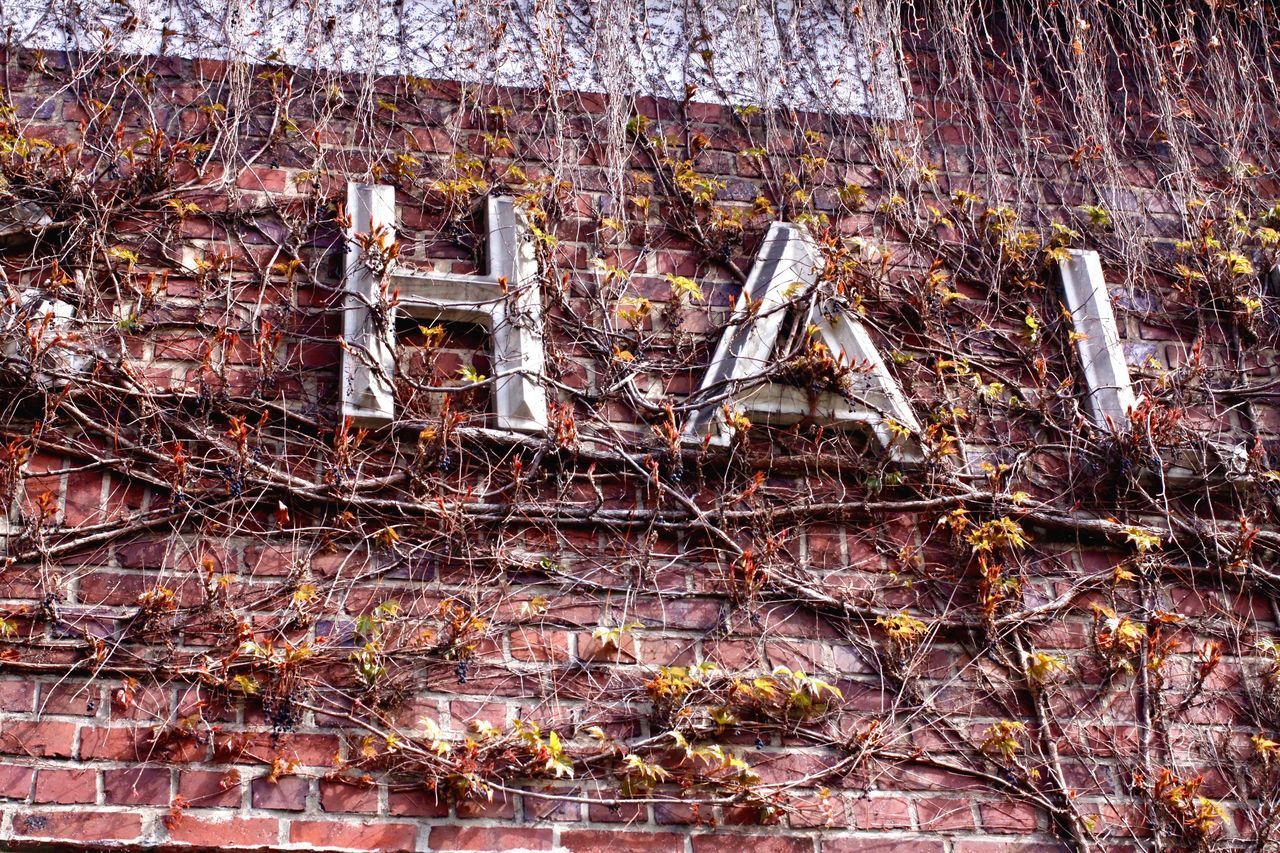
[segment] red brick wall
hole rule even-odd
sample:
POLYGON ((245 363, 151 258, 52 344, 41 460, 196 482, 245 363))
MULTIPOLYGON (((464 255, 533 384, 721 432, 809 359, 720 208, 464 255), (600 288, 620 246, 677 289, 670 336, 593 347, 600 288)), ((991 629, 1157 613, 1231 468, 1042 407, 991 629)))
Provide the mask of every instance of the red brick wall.
MULTIPOLYGON (((1200 844, 1192 817, 1206 814, 1204 837, 1277 842, 1267 792, 1279 758, 1250 738, 1279 739, 1275 667, 1259 644, 1276 638, 1274 484, 1265 476, 1280 417, 1266 392, 1229 400, 1187 380, 1196 370, 1265 387, 1277 363, 1265 326, 1250 346, 1230 322, 1209 323, 1154 273, 1117 305, 1140 389, 1185 416, 1176 440, 1194 457, 1207 437, 1257 448, 1246 472, 1159 485, 1125 473, 1152 460, 1141 445, 1090 433, 1080 415, 1069 338, 1039 254, 1023 265, 1038 279, 1018 290, 984 215, 949 198, 994 176, 974 173, 959 104, 925 100, 922 152, 941 174, 905 204, 941 205, 949 222, 906 230, 886 152, 909 144, 911 123, 891 124, 882 146, 866 124, 804 117, 820 138, 705 105, 637 105, 709 177, 746 225, 722 257, 745 271, 773 208, 826 217, 836 233, 885 244, 888 260, 863 263, 851 276, 875 337, 930 429, 931 462, 899 475, 883 457, 828 431, 752 429, 749 443, 728 454, 664 451, 663 415, 627 401, 609 345, 622 343, 675 396, 696 384, 737 283, 709 251, 734 228, 711 229, 712 212, 677 202, 668 167, 635 144, 625 194, 655 199, 616 234, 594 97, 569 101, 559 139, 547 137, 548 105, 531 93, 481 92, 478 105, 452 87, 382 82, 377 95, 397 109, 324 103, 327 81, 255 76, 255 100, 231 117, 210 106, 234 95, 224 66, 155 62, 139 73, 14 52, 4 57, 16 133, 74 146, 20 180, 33 156, 10 155, 10 185, 52 208, 60 226, 0 258, 10 286, 48 285, 53 265, 90 271, 73 297, 81 325, 66 347, 95 354, 94 371, 52 391, 7 365, 1 479, 17 501, 0 591, 7 626, 0 686, 0 833, 8 847, 403 850, 894 851, 969 853, 1064 846, 1073 817, 1103 849, 1200 844), (457 421, 440 418, 442 394, 401 386, 402 425, 358 437, 338 424, 337 208, 349 177, 398 182, 403 258, 471 270, 474 219, 457 213, 438 182, 457 176, 456 152, 477 155, 476 175, 494 187, 516 162, 546 200, 549 363, 581 437, 553 446, 485 433, 485 394, 452 394, 457 421), (456 758, 471 723, 531 720, 598 757, 588 725, 671 772, 671 783, 627 796, 616 775, 495 772, 491 797, 461 796, 447 775, 432 790, 423 717, 438 723, 456 758), (677 333, 601 335, 623 293, 667 301, 666 273, 697 277, 708 303, 685 308, 677 333), (769 678, 778 666, 806 672, 840 690, 814 713, 769 714, 767 694, 723 685, 769 678), (743 757, 761 778, 748 786, 694 784, 711 762, 684 758, 664 733, 699 722, 701 738, 743 757), (400 603, 382 638, 389 652, 376 690, 352 687, 355 621, 386 600, 400 603), (715 664, 718 693, 686 715, 653 706, 663 668, 715 664), (995 597, 971 536, 1004 517, 1030 541, 995 548, 1005 584, 995 597), (175 142, 211 147, 122 154, 153 116, 175 142), (800 171, 812 199, 798 204, 778 168, 800 171), (200 273, 182 269, 183 249, 224 260, 200 273), (892 638, 893 616, 921 619, 921 637, 892 638), (707 709, 727 700, 739 722, 708 726, 707 709), (629 268, 615 293, 592 259, 629 268), (1043 679, 1017 670, 1018 653, 1042 655, 1043 679), (1144 555, 1129 532, 1157 531, 1162 542, 1144 555), (710 246, 680 228, 691 209, 710 246), (938 297, 938 268, 961 299, 938 297), (765 139, 768 169, 746 152, 765 139), (496 135, 515 146, 492 156, 496 135), (597 630, 623 628, 612 645, 597 630)), ((1085 183, 1063 138, 1040 176, 1050 206, 1023 215, 1080 224, 1085 183)), ((469 364, 486 373, 483 337, 455 328, 439 350, 410 352, 408 376, 440 384, 469 364)), ((1158 163, 1133 161, 1134 196, 1157 199, 1158 163)), ((1090 233, 1076 243, 1114 249, 1114 234, 1090 233)), ((919 89, 929 95, 929 62, 918 61, 919 89)))

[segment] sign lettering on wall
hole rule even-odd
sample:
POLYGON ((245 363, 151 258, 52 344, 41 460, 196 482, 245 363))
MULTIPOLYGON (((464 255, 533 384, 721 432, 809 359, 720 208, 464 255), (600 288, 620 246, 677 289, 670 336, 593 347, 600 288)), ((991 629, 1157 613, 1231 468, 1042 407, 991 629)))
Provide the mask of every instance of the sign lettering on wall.
POLYGON ((802 226, 774 222, 764 240, 698 392, 698 398, 707 402, 689 421, 690 434, 711 433, 713 444, 729 440, 723 414, 726 403, 751 419, 778 424, 805 418, 833 425, 870 428, 882 448, 899 461, 918 461, 920 424, 862 323, 846 304, 833 297, 826 298, 813 293, 824 263, 822 252, 802 226), (766 374, 774 365, 779 337, 788 310, 801 295, 812 298, 806 318, 807 329, 845 371, 842 388, 817 391, 766 379, 766 374))
POLYGON ((483 275, 461 275, 396 269, 382 253, 395 242, 394 186, 350 183, 347 206, 351 220, 346 258, 342 402, 342 415, 361 425, 381 425, 394 420, 395 318, 397 311, 416 318, 474 323, 485 327, 491 335, 498 428, 524 432, 542 432, 547 424, 546 394, 538 380, 544 369, 542 301, 532 237, 511 197, 489 197, 486 209, 488 272, 483 275))
MULTIPOLYGON (((541 379, 545 360, 541 293, 531 234, 511 197, 492 197, 487 201, 488 271, 483 275, 460 275, 396 269, 388 251, 395 241, 394 187, 353 183, 349 184, 347 209, 351 218, 346 259, 342 400, 342 415, 361 425, 385 424, 394 420, 395 313, 428 320, 464 321, 483 325, 492 335, 497 427, 534 434, 547 428, 547 398, 541 379)), ((685 435, 694 441, 709 433, 714 444, 727 443, 724 406, 765 422, 782 423, 808 418, 836 426, 869 428, 886 451, 901 461, 917 460, 920 425, 861 322, 847 307, 832 299, 813 298, 805 324, 846 371, 844 388, 818 392, 768 380, 785 314, 798 295, 811 296, 824 262, 820 250, 800 226, 776 222, 769 230, 696 397, 685 435)))
POLYGON ((1064 299, 1075 332, 1076 352, 1083 374, 1086 395, 1085 408, 1091 422, 1101 429, 1126 429, 1128 422, 1128 413, 1136 402, 1111 300, 1103 273, 1098 252, 1091 250, 1071 249, 1067 258, 1058 262, 1064 299))

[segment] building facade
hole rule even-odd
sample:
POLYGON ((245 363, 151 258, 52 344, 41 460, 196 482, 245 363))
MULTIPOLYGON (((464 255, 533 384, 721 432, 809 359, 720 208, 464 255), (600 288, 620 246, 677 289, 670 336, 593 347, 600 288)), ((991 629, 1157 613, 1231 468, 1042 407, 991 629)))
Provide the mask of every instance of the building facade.
POLYGON ((0 63, 0 840, 5 849, 318 850, 908 851, 1280 849, 1280 435, 1276 20, 1269 6, 1234 3, 1122 9, 1080 0, 1027 9, 1017 4, 483 3, 461 7, 425 0, 394 7, 174 4, 11 8, 0 63))

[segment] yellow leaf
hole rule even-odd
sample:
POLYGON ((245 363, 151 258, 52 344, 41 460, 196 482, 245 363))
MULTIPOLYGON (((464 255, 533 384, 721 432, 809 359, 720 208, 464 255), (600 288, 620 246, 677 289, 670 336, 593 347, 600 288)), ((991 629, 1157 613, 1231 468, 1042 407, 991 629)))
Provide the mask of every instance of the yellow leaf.
POLYGON ((703 291, 696 281, 687 277, 667 274, 666 279, 672 289, 673 293, 679 298, 689 298, 698 301, 704 301, 703 291))
POLYGON ((919 638, 927 630, 927 625, 921 620, 914 617, 904 611, 889 617, 877 617, 876 624, 884 629, 891 639, 910 642, 919 638))
POLYGON ((1054 675, 1066 670, 1066 661, 1060 657, 1052 654, 1037 652, 1030 655, 1027 662, 1027 672, 1032 681, 1038 684, 1044 684, 1051 680, 1054 675))
POLYGON ((1135 526, 1129 526, 1124 529, 1127 540, 1136 547, 1139 553, 1145 553, 1160 545, 1162 541, 1161 534, 1135 526))
POLYGON ((1028 545, 1028 537, 1017 522, 1007 517, 1001 517, 984 523, 968 535, 967 540, 975 552, 989 553, 999 548, 1006 547, 1020 549, 1028 545))
POLYGON ((1280 744, 1273 740, 1266 738, 1261 733, 1252 737, 1251 741, 1257 752, 1265 756, 1271 756, 1280 753, 1280 744))
POLYGON ((981 748, 984 753, 1001 756, 1006 761, 1012 761, 1021 747, 1019 739, 1026 731, 1025 725, 1021 722, 1005 720, 991 725, 984 732, 984 741, 981 748))

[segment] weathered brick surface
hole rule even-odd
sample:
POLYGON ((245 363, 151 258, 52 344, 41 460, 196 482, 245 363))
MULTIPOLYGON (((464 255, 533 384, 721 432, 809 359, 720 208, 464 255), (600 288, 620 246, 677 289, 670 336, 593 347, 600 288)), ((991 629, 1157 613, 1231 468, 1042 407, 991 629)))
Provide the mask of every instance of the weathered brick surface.
MULTIPOLYGON (((669 344, 694 366, 662 380, 678 399, 694 386, 739 282, 659 213, 614 244, 599 236, 611 189, 592 152, 558 211, 549 277, 569 293, 547 326, 555 381, 587 395, 573 414, 616 430, 640 470, 594 458, 595 446, 502 445, 491 436, 490 391, 449 397, 463 436, 434 448, 443 396, 420 386, 454 382, 463 367, 491 373, 484 335, 460 326, 432 350, 422 329, 404 329, 399 409, 412 428, 355 442, 351 462, 316 461, 340 444, 336 209, 348 180, 367 177, 363 119, 296 104, 290 118, 254 112, 257 161, 176 164, 200 212, 150 211, 155 227, 137 269, 112 268, 130 298, 80 308, 115 339, 129 381, 160 395, 180 395, 189 445, 248 430, 244 455, 177 482, 171 435, 148 432, 141 402, 119 429, 157 454, 124 474, 97 466, 126 448, 86 444, 25 455, 13 497, 31 557, 0 568, 0 607, 16 653, 0 662, 0 841, 141 849, 849 853, 979 853, 1060 849, 1061 813, 1078 810, 1108 850, 1146 843, 1158 818, 1134 792, 1157 781, 1135 772, 1151 747, 1139 684, 1196 694, 1159 737, 1182 781, 1203 775, 1201 795, 1224 803, 1222 836, 1248 841, 1236 771, 1273 772, 1249 708, 1276 702, 1261 644, 1277 637, 1277 599, 1249 573, 1274 563, 1227 538, 1241 522, 1275 536, 1272 481, 1255 475, 1251 493, 1173 496, 1188 517, 1218 521, 1225 573, 1208 574, 1205 554, 1177 554, 1159 580, 1116 525, 1156 525, 1098 483, 1132 461, 1121 452, 1039 459, 1035 448, 1060 442, 994 405, 1004 395, 929 347, 947 326, 913 330, 905 319, 938 294, 884 299, 869 286, 858 297, 898 377, 935 425, 975 420, 963 451, 992 465, 961 484, 992 495, 967 501, 957 480, 930 500, 902 500, 873 450, 855 455, 805 431, 769 433, 757 424, 741 459, 671 466, 660 414, 598 397, 623 354, 593 351, 572 323, 607 311, 588 287, 610 263, 630 267, 619 293, 670 301, 668 274, 697 277, 707 299, 680 320, 685 338, 669 344), (389 729, 421 737, 434 729, 458 744, 519 719, 594 745, 585 725, 630 742, 646 740, 671 769, 700 767, 668 733, 695 725, 751 764, 765 798, 693 803, 677 785, 595 797, 579 778, 520 778, 469 798, 421 773, 384 777, 407 749, 389 729), (647 688, 664 670, 708 664, 739 679, 738 698, 779 667, 815 675, 839 691, 838 712, 741 733, 699 711, 645 719, 610 709, 619 696, 651 713, 647 688), (983 578, 962 514, 1018 518, 1034 546, 1005 553, 1005 593, 1042 612, 1018 635, 1053 660, 1047 684, 1028 685, 1023 661, 974 650, 975 638, 1012 631, 998 607, 979 618, 983 578), (405 659, 373 662, 378 689, 353 690, 337 702, 283 673, 300 647, 329 658, 316 680, 349 681, 373 629, 362 622, 388 601, 418 629, 405 659), (762 566, 757 576, 699 525, 632 524, 627 513, 677 511, 676 484, 720 519, 765 501, 774 515, 734 529, 762 566), (928 624, 929 647, 892 647, 882 622, 903 613, 965 615, 966 624, 928 624), (280 272, 283 218, 328 210, 303 247, 305 274, 280 272), (314 440, 284 475, 321 486, 271 491, 253 473, 314 440), (1155 670, 1114 651, 1127 617, 1151 623, 1129 638, 1169 666, 1155 670), (227 262, 216 274, 177 269, 183 248, 227 262), (1036 757, 1046 711, 1064 721, 1051 729, 1058 767, 1036 757), (1047 506, 1065 495, 1094 526, 1073 528, 1047 506), (806 585, 765 594, 771 566, 795 573, 806 585), (359 508, 367 497, 403 502, 391 520, 359 508), (991 727, 1021 720, 1009 761, 991 727), (64 532, 108 532, 76 549, 57 550, 64 532), (349 494, 362 463, 385 481, 349 494), (142 299, 145 277, 165 269, 165 290, 142 299), (1017 498, 995 465, 1021 465, 1017 498), (536 505, 567 511, 555 524, 530 518, 536 505), (208 407, 231 400, 239 420, 209 417, 208 407), (484 505, 464 526, 445 506, 484 505), (771 795, 794 782, 794 802, 775 808, 771 795), (149 650, 97 671, 118 649, 149 650), (18 641, 47 640, 37 656, 18 641), (810 729, 830 723, 818 746, 810 729)), ((1121 330, 1154 394, 1179 370, 1240 370, 1264 386, 1280 377, 1280 361, 1265 340, 1241 362, 1225 334, 1120 305, 1121 330)), ((932 259, 871 211, 894 200, 877 192, 856 210, 839 201, 835 184, 878 182, 884 153, 845 131, 821 170, 838 176, 812 202, 839 233, 887 243, 897 254, 886 276, 899 283, 928 280, 932 259)), ((442 85, 374 124, 441 177, 452 154, 488 151, 497 126, 442 85)), ((1041 365, 1027 352, 1000 355, 1002 388, 1038 388, 1047 424, 1074 392, 1055 300, 1019 291, 1015 316, 990 314, 965 344, 991 358, 994 328, 1059 336, 1041 365)), ((704 136, 698 164, 743 211, 773 192, 734 113, 688 104, 679 131, 704 136)), ((464 273, 477 267, 467 223, 449 216, 420 179, 403 178, 399 213, 404 261, 464 273)), ((70 140, 101 133, 84 104, 22 52, 5 58, 23 120, 54 102, 27 131, 70 140)), ((1268 471, 1280 442, 1280 409, 1250 402, 1250 419, 1198 389, 1185 417, 1201 433, 1249 440, 1268 471)), ((218 115, 191 74, 223 80, 224 65, 175 62, 148 84, 166 125, 196 135, 218 115)), ((544 175, 557 159, 520 125, 546 106, 531 93, 503 92, 519 157, 487 160, 492 183, 513 159, 544 175)), ((1085 202, 1085 180, 1066 140, 1049 127, 1045 188, 1065 211, 1085 202)), ((971 131, 948 116, 965 105, 934 101, 929 152, 938 162, 970 161, 971 131)), ((739 271, 749 267, 767 216, 720 248, 739 271)), ((584 97, 564 134, 589 152, 588 116, 601 105, 584 97)), ((46 412, 32 403, 8 425, 29 437, 46 412)), ((949 164, 938 179, 942 200, 973 177, 949 164)), ((972 282, 953 282, 960 306, 990 299, 972 282)), ((140 134, 142 111, 122 115, 121 133, 140 134)), ((122 221, 115 236, 137 237, 148 223, 122 221)), ((651 178, 662 171, 636 154, 635 170, 651 178)), ((674 105, 640 102, 653 116, 673 114, 674 105)), ((1135 172, 1131 189, 1154 192, 1148 175, 1135 172)), ((639 326, 661 326, 659 306, 639 326)))

